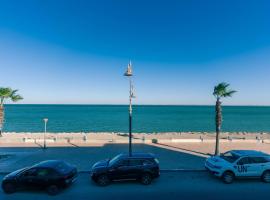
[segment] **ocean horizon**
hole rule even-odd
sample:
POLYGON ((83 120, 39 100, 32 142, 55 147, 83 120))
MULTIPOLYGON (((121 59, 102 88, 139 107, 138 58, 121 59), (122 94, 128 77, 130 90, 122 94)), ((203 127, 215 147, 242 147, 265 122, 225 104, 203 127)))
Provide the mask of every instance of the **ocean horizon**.
MULTIPOLYGON (((105 105, 65 104, 7 104, 5 107, 5 113, 4 132, 43 132, 44 128, 43 118, 48 118, 47 131, 50 132, 128 132, 128 105, 105 105)), ((140 133, 169 132, 215 132, 215 106, 205 105, 133 105, 133 132, 140 133)), ((270 132, 270 106, 223 106, 223 125, 222 131, 227 132, 270 132)))

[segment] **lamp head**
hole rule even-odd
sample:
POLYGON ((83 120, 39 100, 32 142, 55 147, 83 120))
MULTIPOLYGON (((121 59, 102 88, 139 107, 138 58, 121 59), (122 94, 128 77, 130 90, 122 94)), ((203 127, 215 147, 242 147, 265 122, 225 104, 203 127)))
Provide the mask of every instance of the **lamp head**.
POLYGON ((132 69, 131 60, 130 63, 129 63, 126 71, 124 75, 125 76, 132 76, 133 74, 132 73, 132 69))

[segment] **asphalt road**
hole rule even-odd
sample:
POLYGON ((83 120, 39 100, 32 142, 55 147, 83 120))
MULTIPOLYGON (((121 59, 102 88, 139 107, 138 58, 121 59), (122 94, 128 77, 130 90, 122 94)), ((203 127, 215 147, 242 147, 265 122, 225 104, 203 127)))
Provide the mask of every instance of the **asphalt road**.
MULTIPOLYGON (((79 200, 97 199, 98 200, 106 199, 119 200, 123 199, 127 200, 152 199, 164 199, 168 200, 173 199, 186 199, 190 200, 195 199, 232 200, 237 199, 253 200, 258 199, 262 200, 270 198, 270 184, 263 183, 259 180, 236 180, 233 184, 227 185, 223 183, 219 180, 205 172, 167 172, 161 174, 161 177, 153 182, 152 185, 144 186, 136 182, 116 182, 106 187, 99 187, 89 180, 89 174, 80 174, 76 182, 56 196, 48 196, 44 191, 20 191, 14 194, 6 195, 1 189, 0 196, 0 200, 46 200, 50 199, 63 200, 63 199, 70 200, 74 199, 79 200)), ((4 178, 1 174, 0 179, 4 178)))

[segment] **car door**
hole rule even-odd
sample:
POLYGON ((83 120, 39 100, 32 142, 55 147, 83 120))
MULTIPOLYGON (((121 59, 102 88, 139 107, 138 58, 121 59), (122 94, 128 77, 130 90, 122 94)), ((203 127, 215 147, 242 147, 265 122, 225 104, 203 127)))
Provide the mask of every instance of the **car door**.
POLYGON ((122 159, 117 162, 111 167, 110 168, 108 171, 108 175, 111 179, 116 180, 127 179, 129 172, 128 159, 122 159))
POLYGON ((34 178, 34 182, 37 186, 41 187, 45 187, 49 185, 50 185, 50 181, 53 181, 51 180, 53 171, 49 168, 39 168, 37 171, 37 175, 35 179, 34 178))
POLYGON ((36 168, 32 168, 27 170, 21 174, 18 180, 20 186, 24 188, 33 188, 37 186, 35 182, 36 176, 37 178, 37 173, 38 169, 36 168))
POLYGON ((132 158, 130 159, 129 160, 129 165, 128 174, 128 178, 133 179, 139 178, 141 176, 143 168, 143 161, 140 159, 132 158))
POLYGON ((268 162, 267 159, 266 159, 263 157, 250 157, 252 164, 251 162, 251 167, 253 172, 252 176, 256 176, 257 177, 261 176, 265 169, 266 163, 268 162))
POLYGON ((237 162, 235 167, 236 169, 236 176, 243 177, 247 177, 252 176, 254 169, 251 165, 251 161, 249 157, 242 157, 244 158, 240 158, 238 162, 237 162))

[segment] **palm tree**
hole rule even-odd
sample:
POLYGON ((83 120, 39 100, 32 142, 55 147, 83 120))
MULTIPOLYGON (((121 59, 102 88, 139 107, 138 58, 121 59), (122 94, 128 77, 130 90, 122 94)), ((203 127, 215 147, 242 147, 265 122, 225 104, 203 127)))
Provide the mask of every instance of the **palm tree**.
POLYGON ((215 151, 215 155, 219 155, 219 142, 220 134, 221 130, 222 120, 221 98, 232 97, 233 94, 237 92, 236 91, 228 89, 228 88, 230 85, 230 84, 223 82, 221 83, 219 83, 216 87, 215 85, 213 94, 216 98, 216 107, 215 105, 216 116, 215 120, 216 124, 216 142, 215 151))
POLYGON ((6 88, 0 87, 0 136, 2 136, 2 131, 4 119, 4 106, 5 100, 6 100, 10 99, 12 102, 16 102, 23 99, 23 97, 17 94, 17 91, 19 90, 13 90, 10 88, 6 88))

